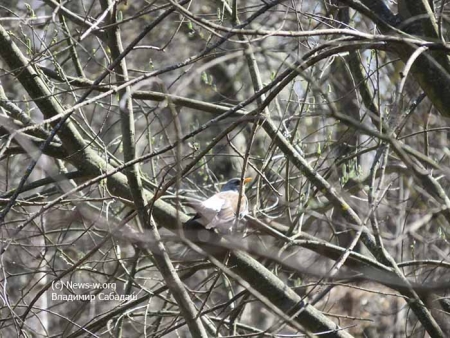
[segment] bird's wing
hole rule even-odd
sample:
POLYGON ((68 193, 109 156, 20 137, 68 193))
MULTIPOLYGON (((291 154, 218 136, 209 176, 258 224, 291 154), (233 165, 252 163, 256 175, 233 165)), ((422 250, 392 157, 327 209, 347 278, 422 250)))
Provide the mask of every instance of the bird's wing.
MULTIPOLYGON (((200 203, 190 204, 198 212, 194 219, 201 224, 207 229, 219 228, 225 230, 229 230, 233 224, 236 217, 237 202, 239 195, 236 191, 227 191, 223 192, 219 192, 208 199, 200 203)), ((239 218, 240 219, 246 214, 248 209, 247 204, 247 198, 242 195, 239 218)))
MULTIPOLYGON (((236 218, 236 214, 239 195, 239 193, 232 191, 227 191, 225 192, 220 192, 218 197, 224 200, 222 207, 215 217, 206 225, 206 229, 216 228, 228 231, 232 227, 234 222, 236 218)), ((240 212, 239 219, 247 212, 247 198, 244 196, 242 196, 240 208, 240 212)))
POLYGON ((197 212, 199 217, 197 217, 199 222, 206 227, 217 215, 221 210, 226 201, 221 197, 219 193, 200 203, 192 205, 197 212))

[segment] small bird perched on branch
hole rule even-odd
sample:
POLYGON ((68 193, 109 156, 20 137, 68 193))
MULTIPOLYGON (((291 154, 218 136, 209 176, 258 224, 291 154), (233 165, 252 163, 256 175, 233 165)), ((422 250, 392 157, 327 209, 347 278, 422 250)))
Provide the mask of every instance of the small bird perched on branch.
MULTIPOLYGON (((189 229, 190 226, 200 225, 207 229, 216 229, 220 233, 227 233, 231 230, 236 219, 241 220, 248 212, 248 201, 244 191, 241 197, 240 208, 238 215, 237 212, 239 195, 242 182, 240 178, 233 178, 226 183, 222 188, 220 192, 214 195, 208 199, 202 202, 194 204, 189 204, 198 212, 195 216, 184 224, 185 229, 189 229)), ((242 181, 244 185, 251 181, 251 178, 246 178, 242 181)))

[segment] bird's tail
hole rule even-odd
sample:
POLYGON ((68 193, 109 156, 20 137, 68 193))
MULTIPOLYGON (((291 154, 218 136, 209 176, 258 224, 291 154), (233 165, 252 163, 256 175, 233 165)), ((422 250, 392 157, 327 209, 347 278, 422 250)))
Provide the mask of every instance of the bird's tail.
POLYGON ((193 242, 201 244, 201 243, 212 244, 216 243, 220 241, 221 236, 212 229, 207 229, 201 224, 197 220, 201 217, 197 215, 192 218, 183 224, 183 230, 185 234, 186 238, 187 238, 193 242))

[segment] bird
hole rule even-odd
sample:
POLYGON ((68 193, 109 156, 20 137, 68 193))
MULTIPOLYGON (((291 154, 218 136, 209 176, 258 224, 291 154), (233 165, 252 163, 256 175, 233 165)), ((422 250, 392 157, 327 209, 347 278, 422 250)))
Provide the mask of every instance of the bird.
MULTIPOLYGON (((188 229, 192 226, 198 226, 199 224, 206 229, 211 230, 216 230, 220 233, 229 233, 235 223, 236 219, 241 220, 248 212, 248 201, 244 191, 241 197, 240 209, 238 215, 237 212, 241 183, 241 178, 233 178, 224 185, 219 193, 217 193, 201 203, 189 203, 197 212, 196 215, 184 224, 185 229, 188 229)), ((250 182, 253 179, 249 177, 242 180, 244 185, 250 182)))

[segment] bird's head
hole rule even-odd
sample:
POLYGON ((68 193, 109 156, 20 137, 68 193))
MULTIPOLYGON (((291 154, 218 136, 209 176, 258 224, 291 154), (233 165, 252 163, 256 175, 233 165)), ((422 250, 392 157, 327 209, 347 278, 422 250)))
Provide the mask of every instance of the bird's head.
MULTIPOLYGON (((230 180, 222 187, 221 191, 234 191, 239 192, 241 184, 241 179, 239 178, 234 178, 230 180)), ((244 185, 248 183, 253 179, 251 178, 245 178, 243 181, 244 185)))

